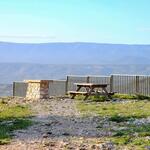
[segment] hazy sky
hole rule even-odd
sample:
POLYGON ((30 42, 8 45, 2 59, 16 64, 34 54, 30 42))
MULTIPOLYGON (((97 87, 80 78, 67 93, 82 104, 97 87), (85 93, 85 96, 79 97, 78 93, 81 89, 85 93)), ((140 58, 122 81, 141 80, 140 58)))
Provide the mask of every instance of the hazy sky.
POLYGON ((150 44, 150 0, 0 0, 0 41, 27 42, 87 42, 110 43, 119 43, 150 44))

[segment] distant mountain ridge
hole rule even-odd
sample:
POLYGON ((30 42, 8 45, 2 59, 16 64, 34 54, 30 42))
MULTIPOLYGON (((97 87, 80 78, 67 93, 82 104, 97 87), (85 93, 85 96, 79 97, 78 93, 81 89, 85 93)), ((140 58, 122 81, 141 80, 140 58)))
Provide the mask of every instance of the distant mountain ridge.
POLYGON ((138 45, 116 44, 112 44, 90 43, 48 43, 34 44, 20 43, 16 43, 0 42, 0 63, 5 62, 10 62, 18 63, 25 62, 29 63, 48 64, 119 64, 117 65, 126 64, 150 64, 150 45, 138 45))

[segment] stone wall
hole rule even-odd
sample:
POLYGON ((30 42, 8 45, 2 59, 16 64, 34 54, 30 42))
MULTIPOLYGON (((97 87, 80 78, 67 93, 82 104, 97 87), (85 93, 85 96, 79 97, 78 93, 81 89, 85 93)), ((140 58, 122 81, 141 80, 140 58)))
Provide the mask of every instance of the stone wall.
POLYGON ((49 96, 49 80, 25 80, 26 83, 28 83, 27 89, 26 98, 31 99, 47 99, 49 96))

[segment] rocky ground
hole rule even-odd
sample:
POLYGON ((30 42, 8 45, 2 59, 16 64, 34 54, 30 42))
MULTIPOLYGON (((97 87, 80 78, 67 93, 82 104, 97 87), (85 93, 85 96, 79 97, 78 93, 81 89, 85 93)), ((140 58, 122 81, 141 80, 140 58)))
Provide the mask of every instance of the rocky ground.
MULTIPOLYGON (((32 108, 36 115, 31 119, 34 121, 34 125, 25 130, 22 130, 15 132, 11 143, 7 145, 0 146, 0 150, 111 150, 115 149, 114 146, 111 142, 105 143, 101 140, 101 137, 111 134, 110 132, 99 130, 97 127, 101 121, 101 118, 93 115, 92 117, 84 116, 84 118, 76 108, 75 101, 70 99, 57 98, 59 99, 40 100, 33 102, 29 102, 32 108)), ((23 101, 19 101, 22 102, 27 103, 25 100, 23 101)))

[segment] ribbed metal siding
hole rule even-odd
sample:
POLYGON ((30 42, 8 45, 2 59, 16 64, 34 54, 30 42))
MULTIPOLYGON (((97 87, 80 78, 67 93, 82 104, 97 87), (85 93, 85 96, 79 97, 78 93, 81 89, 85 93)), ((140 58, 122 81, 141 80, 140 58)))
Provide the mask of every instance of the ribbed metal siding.
POLYGON ((50 80, 49 87, 49 96, 64 96, 66 93, 66 81, 64 80, 52 80, 51 82, 50 80))
POLYGON ((134 76, 126 75, 114 75, 112 76, 113 80, 113 91, 118 93, 127 94, 135 94, 136 92, 136 76, 132 75, 134 76))
POLYGON ((14 82, 13 85, 13 95, 15 96, 22 97, 26 97, 27 88, 28 84, 24 82, 14 82))
POLYGON ((110 91, 110 76, 89 76, 89 82, 92 83, 105 84, 109 84, 107 88, 108 91, 110 91))
POLYGON ((73 84, 75 83, 80 83, 85 82, 86 84, 87 80, 87 76, 68 76, 67 79, 67 91, 72 91, 76 90, 76 85, 73 84))
MULTIPOLYGON (((127 75, 112 75, 111 77, 107 76, 69 76, 67 77, 67 81, 63 80, 51 80, 49 86, 49 96, 56 96, 65 95, 67 91, 74 90, 76 90, 76 85, 73 84, 75 83, 87 82, 94 83, 105 83, 110 84, 112 90, 114 92, 126 94, 136 94, 136 93, 148 96, 150 96, 150 76, 145 76, 127 75)), ((23 82, 14 82, 14 86, 13 91, 14 96, 26 97, 27 86, 27 83, 23 82)), ((108 92, 110 88, 110 87, 108 87, 108 92)))
POLYGON ((139 76, 139 93, 143 95, 150 96, 150 76, 139 76))

